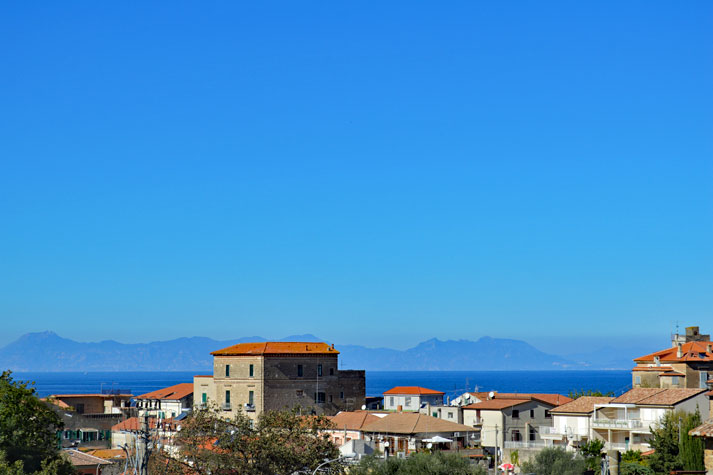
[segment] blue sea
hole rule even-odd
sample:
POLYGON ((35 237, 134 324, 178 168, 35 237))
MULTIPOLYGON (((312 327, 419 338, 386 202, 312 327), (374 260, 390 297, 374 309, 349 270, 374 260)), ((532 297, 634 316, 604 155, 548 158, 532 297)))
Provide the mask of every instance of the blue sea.
MULTIPOLYGON (((385 391, 395 386, 420 386, 443 391, 451 398, 467 391, 482 391, 556 393, 567 395, 570 391, 583 390, 598 390, 604 392, 613 392, 618 395, 631 388, 631 371, 558 371, 366 371, 366 396, 379 396, 385 391)), ((52 394, 97 393, 104 389, 120 389, 138 395, 183 382, 192 382, 196 371, 185 372, 13 372, 15 380, 34 381, 38 395, 42 397, 52 394)))

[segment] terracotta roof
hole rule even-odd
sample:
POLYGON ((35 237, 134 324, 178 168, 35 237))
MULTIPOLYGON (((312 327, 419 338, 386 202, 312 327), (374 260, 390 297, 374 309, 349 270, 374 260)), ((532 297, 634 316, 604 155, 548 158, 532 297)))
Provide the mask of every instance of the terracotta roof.
POLYGON ((112 462, 95 456, 84 453, 74 449, 67 449, 62 452, 67 455, 72 465, 78 467, 84 467, 89 466, 94 467, 98 465, 110 465, 112 462))
POLYGON ((430 389, 416 386, 398 386, 384 392, 383 395, 400 395, 404 394, 411 395, 443 395, 446 393, 439 391, 430 389))
POLYGON ((573 399, 559 394, 539 393, 495 393, 495 399, 503 399, 507 398, 512 399, 534 399, 548 403, 554 406, 558 406, 572 401, 573 399))
POLYGON ((713 420, 709 420, 701 425, 690 430, 689 433, 690 436, 706 437, 709 438, 713 437, 713 420))
POLYGON ((472 427, 418 413, 392 413, 378 420, 364 426, 362 430, 365 432, 374 432, 400 434, 418 434, 433 433, 456 432, 477 432, 478 430, 472 427))
POLYGON ((176 385, 150 392, 136 397, 138 399, 149 399, 172 400, 179 400, 193 393, 193 383, 181 383, 176 385))
POLYGON ((611 403, 647 405, 658 405, 671 406, 707 391, 706 389, 686 388, 670 388, 666 389, 656 388, 635 388, 612 400, 611 403))
POLYGON ((632 369, 632 371, 670 371, 674 369, 670 366, 637 366, 632 369))
POLYGON ((660 362, 677 362, 700 361, 713 361, 713 352, 708 352, 708 346, 713 344, 709 341, 696 341, 681 344, 682 357, 677 357, 678 347, 673 347, 634 359, 635 362, 653 362, 655 357, 658 356, 660 362))
POLYGON ((105 459, 125 459, 125 452, 121 449, 92 449, 90 450, 81 450, 86 454, 105 459))
POLYGON ((68 409, 72 407, 63 401, 59 399, 57 399, 53 396, 50 397, 42 398, 40 400, 57 406, 60 408, 64 409, 68 409))
POLYGON ((605 397, 583 396, 568 403, 559 406, 552 409, 550 412, 554 414, 559 413, 568 413, 589 414, 594 411, 594 406, 598 404, 608 404, 614 397, 605 397))
POLYGON ((669 377, 674 376, 685 376, 684 374, 679 372, 673 371, 667 371, 658 375, 660 377, 665 376, 669 377))
POLYGON ((193 377, 198 378, 211 378, 214 376, 212 375, 196 375, 193 377))
POLYGON ((361 430, 363 426, 379 420, 381 418, 367 411, 354 411, 350 412, 341 412, 334 416, 328 417, 335 425, 336 430, 344 429, 351 430, 361 430))
POLYGON ((260 343, 241 343, 210 353, 214 356, 239 356, 262 355, 301 354, 336 355, 340 354, 334 347, 322 342, 262 342, 260 343))
POLYGON ((532 399, 509 399, 506 398, 502 399, 493 399, 487 400, 465 406, 461 409, 491 410, 501 410, 506 408, 515 406, 532 401, 532 399))
MULTIPOLYGON (((111 431, 124 431, 135 432, 139 430, 141 425, 140 421, 138 417, 132 417, 112 426, 111 431)), ((176 424, 173 419, 163 419, 161 420, 164 425, 164 429, 172 429, 176 424)), ((150 428, 155 428, 157 425, 157 419, 153 417, 150 417, 148 423, 150 428)))

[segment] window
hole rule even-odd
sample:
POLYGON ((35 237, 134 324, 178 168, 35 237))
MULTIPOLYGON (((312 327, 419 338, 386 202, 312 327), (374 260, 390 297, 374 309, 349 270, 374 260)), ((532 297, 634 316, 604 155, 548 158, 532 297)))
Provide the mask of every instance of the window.
POLYGON ((230 365, 228 364, 226 364, 225 369, 225 376, 226 378, 230 377, 230 365))
POLYGON ((225 402, 226 404, 230 404, 230 396, 231 398, 230 390, 226 390, 225 393, 225 402))
POLYGON ((519 430, 513 430, 511 434, 511 440, 514 441, 520 441, 522 440, 521 435, 519 430))
POLYGON ((412 398, 407 396, 406 398, 405 396, 405 401, 404 405, 408 407, 411 406, 411 400, 412 398))
POLYGON ((297 368, 297 373, 298 377, 303 377, 303 365, 298 365, 297 368))
POLYGON ((333 397, 330 393, 329 398, 329 402, 332 403, 333 401, 333 397))
POLYGON ((395 404, 394 397, 392 396, 389 398, 390 402, 391 403, 389 403, 392 408, 395 404))
POLYGON ((550 411, 546 409, 545 412, 545 418, 551 418, 551 416, 550 411))
POLYGON ((536 439, 536 435, 535 428, 531 426, 529 429, 529 440, 531 441, 535 441, 536 439))
POLYGON ((641 383, 641 376, 637 375, 636 377, 635 375, 635 384, 640 385, 641 383))
POLYGON ((296 396, 301 397, 304 395, 304 391, 300 389, 299 389, 297 390, 296 391, 296 396))
POLYGON ((253 377, 254 375, 254 366, 255 365, 251 364, 249 366, 249 377, 253 377))
POLYGON ((707 388, 708 372, 706 371, 700 371, 699 374, 699 388, 707 388))
POLYGON ((202 393, 202 398, 201 400, 204 405, 207 401, 207 393, 202 393))
POLYGON ((248 396, 248 404, 253 405, 254 403, 254 391, 250 390, 248 396))
POLYGON ((535 418, 535 411, 536 410, 532 409, 530 411, 530 418, 535 418))
POLYGON ((315 402, 318 403, 324 403, 326 399, 325 394, 324 392, 319 392, 315 393, 315 402))
POLYGON ((344 393, 342 390, 340 393, 340 399, 344 399, 344 393))
POLYGON ((329 371, 330 376, 333 376, 334 374, 334 368, 330 368, 329 371))
POLYGON ((448 412, 448 419, 453 419, 453 414, 452 412, 448 412))
POLYGON ((318 377, 322 377, 323 375, 323 368, 322 364, 319 364, 317 369, 318 377))
POLYGON ((672 379, 672 384, 674 385, 678 385, 679 383, 679 377, 677 376, 673 376, 672 379))
POLYGON ((515 419, 519 419, 519 410, 513 410, 512 413, 512 418, 515 419))

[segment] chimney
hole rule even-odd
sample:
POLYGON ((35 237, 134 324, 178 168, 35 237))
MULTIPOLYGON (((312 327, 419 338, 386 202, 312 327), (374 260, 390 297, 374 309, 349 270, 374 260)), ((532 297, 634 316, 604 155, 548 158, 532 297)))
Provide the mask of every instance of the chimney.
POLYGON ((654 359, 655 366, 660 366, 660 358, 659 356, 655 356, 654 359))
POLYGON ((682 348, 682 344, 679 342, 677 345, 677 358, 681 358, 683 355, 682 348))
POLYGON ((706 352, 709 353, 713 353, 713 345, 710 343, 709 342, 706 346, 706 352))
POLYGON ((334 345, 332 342, 331 346, 331 350, 334 350, 334 345))

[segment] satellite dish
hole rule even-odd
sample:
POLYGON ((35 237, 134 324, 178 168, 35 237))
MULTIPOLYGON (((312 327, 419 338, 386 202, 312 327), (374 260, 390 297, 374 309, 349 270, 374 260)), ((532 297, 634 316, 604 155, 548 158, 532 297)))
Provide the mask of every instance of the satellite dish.
POLYGON ((495 394, 492 390, 488 395, 490 399, 493 399, 495 396, 495 394))
POLYGON ((362 405, 361 408, 362 410, 366 410, 367 408, 367 406, 366 405, 362 405))

